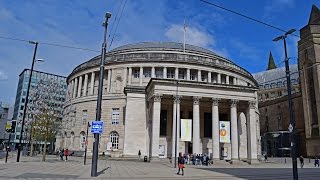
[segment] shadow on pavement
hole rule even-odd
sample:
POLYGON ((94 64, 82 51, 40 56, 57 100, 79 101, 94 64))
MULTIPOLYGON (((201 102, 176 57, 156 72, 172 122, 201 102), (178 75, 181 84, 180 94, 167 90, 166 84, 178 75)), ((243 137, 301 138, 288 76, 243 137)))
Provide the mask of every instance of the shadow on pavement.
MULTIPOLYGON (((235 177, 251 180, 264 179, 278 179, 276 180, 284 179, 293 179, 292 174, 292 169, 290 168, 197 168, 203 170, 216 172, 231 175, 235 177)), ((305 168, 301 169, 298 169, 298 175, 300 179, 317 180, 319 179, 319 169, 313 168, 305 168)))
POLYGON ((104 168, 104 169, 97 173, 98 176, 105 173, 106 170, 110 168, 111 167, 106 167, 108 168, 104 168))
POLYGON ((63 175, 53 174, 49 174, 33 173, 25 173, 20 175, 15 177, 15 178, 28 179, 38 178, 43 179, 51 178, 56 179, 75 179, 79 177, 75 175, 63 175))

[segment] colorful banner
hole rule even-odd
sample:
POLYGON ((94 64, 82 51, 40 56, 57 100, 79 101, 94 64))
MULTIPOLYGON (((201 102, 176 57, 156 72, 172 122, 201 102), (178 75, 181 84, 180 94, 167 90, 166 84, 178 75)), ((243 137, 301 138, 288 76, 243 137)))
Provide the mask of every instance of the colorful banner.
POLYGON ((180 122, 181 130, 181 141, 191 141, 192 137, 192 120, 190 119, 181 119, 181 124, 180 122))
POLYGON ((220 121, 219 125, 220 127, 220 132, 219 130, 220 138, 220 142, 224 143, 228 143, 232 142, 230 140, 230 121, 220 121))

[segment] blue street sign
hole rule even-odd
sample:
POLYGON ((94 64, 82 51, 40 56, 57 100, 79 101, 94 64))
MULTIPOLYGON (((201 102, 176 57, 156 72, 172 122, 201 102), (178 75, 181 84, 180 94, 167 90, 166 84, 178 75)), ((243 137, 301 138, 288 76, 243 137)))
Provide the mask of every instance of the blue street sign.
POLYGON ((103 121, 92 121, 91 124, 91 133, 96 134, 102 134, 103 132, 103 121))

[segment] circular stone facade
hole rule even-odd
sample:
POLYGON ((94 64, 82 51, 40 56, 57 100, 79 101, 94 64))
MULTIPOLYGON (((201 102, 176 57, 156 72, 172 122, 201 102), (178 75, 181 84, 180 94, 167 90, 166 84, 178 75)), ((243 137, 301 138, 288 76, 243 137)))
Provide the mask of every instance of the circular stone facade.
MULTIPOLYGON (((176 81, 183 83, 181 90, 185 102, 192 100, 187 93, 189 93, 188 87, 196 88, 190 91, 199 93, 204 89, 201 101, 205 101, 215 97, 219 98, 223 102, 227 102, 222 99, 236 99, 242 101, 241 97, 247 97, 243 101, 249 102, 256 101, 256 91, 257 83, 249 72, 229 60, 206 49, 195 46, 169 42, 130 44, 116 48, 106 54, 105 67, 103 79, 102 112, 101 120, 104 121, 104 131, 100 138, 99 152, 111 153, 112 156, 137 156, 139 149, 143 155, 152 155, 152 149, 160 148, 159 151, 165 151, 165 157, 170 156, 171 130, 172 122, 164 132, 163 128, 157 132, 154 128, 155 120, 153 108, 153 102, 157 102, 156 95, 160 95, 162 99, 160 111, 167 107, 166 102, 170 102, 168 106, 168 121, 172 121, 172 113, 173 95, 168 91, 176 91, 164 88, 168 93, 156 93, 156 85, 151 82, 166 84, 171 87, 176 87, 172 83, 176 81), (226 93, 226 98, 221 94, 216 96, 212 90, 229 91, 233 98, 226 93), (165 142, 165 147, 161 146, 162 136, 169 137, 165 142), (153 141, 159 140, 160 147, 154 147, 153 141), (153 133, 160 134, 158 140, 153 138, 153 133), (209 91, 213 93, 207 96, 205 91, 209 91), (248 91, 250 95, 243 95, 244 91, 248 91), (141 100, 133 101, 134 97, 141 100), (140 141, 137 144, 131 141, 140 141)), ((87 143, 89 156, 92 151, 93 137, 89 130, 87 138, 88 122, 95 120, 98 89, 100 61, 101 56, 97 56, 77 66, 67 78, 68 89, 67 100, 65 105, 62 131, 57 135, 56 148, 69 148, 69 150, 83 152, 87 143)), ((204 121, 201 114, 199 121, 204 121)), ((159 126, 163 126, 162 119, 159 126)), ((205 152, 204 147, 200 152, 205 152)), ((201 134, 199 138, 205 138, 201 134)))

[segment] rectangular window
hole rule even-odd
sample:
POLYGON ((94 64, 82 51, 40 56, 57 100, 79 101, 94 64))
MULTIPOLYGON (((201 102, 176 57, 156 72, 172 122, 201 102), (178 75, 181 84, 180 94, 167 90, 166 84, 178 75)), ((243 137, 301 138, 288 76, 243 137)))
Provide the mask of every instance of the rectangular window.
POLYGON ((196 74, 195 73, 191 73, 190 76, 190 80, 196 80, 196 74))
POLYGON ((119 114, 120 109, 118 108, 112 108, 112 124, 119 124, 120 115, 119 114))
POLYGON ((21 105, 20 110, 23 110, 24 108, 24 106, 22 106, 21 105))
POLYGON ((25 103, 25 99, 23 97, 21 101, 23 103, 25 103))
POLYGON ((133 73, 134 77, 135 78, 139 78, 140 76, 140 69, 134 69, 134 75, 133 73))
POLYGON ((180 70, 179 68, 179 79, 185 79, 185 73, 186 75, 185 70, 180 70))
POLYGON ((143 75, 147 78, 150 78, 151 76, 151 70, 149 69, 145 69, 143 73, 145 74, 143 75))
POLYGON ((211 138, 212 136, 212 113, 204 113, 204 137, 211 138))
POLYGON ((160 119, 160 136, 166 136, 167 134, 167 110, 161 110, 160 119))
POLYGON ((161 70, 156 70, 156 78, 162 78, 163 76, 163 71, 161 70))
POLYGON ((175 77, 175 70, 173 69, 168 69, 167 72, 167 78, 169 78, 174 79, 175 77))
POLYGON ((83 110, 82 115, 82 125, 86 125, 87 121, 87 110, 83 110))

